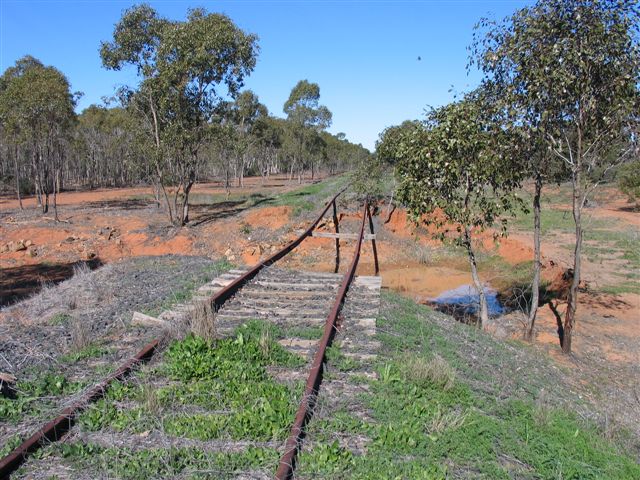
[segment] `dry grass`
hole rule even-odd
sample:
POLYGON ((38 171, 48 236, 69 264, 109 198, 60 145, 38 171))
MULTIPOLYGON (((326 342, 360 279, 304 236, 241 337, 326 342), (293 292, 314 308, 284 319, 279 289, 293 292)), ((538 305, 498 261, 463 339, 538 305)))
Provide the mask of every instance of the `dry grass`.
POLYGON ((142 402, 146 409, 153 415, 158 415, 161 411, 161 403, 157 393, 158 389, 155 385, 151 383, 146 382, 142 384, 142 402))
POLYGON ((215 336, 215 315, 210 302, 206 300, 204 301, 198 301, 194 303, 194 309, 188 320, 188 330, 195 335, 203 338, 207 340, 213 340, 215 336))
POLYGON ((271 352, 272 339, 269 329, 264 329, 261 333, 259 340, 259 345, 265 357, 269 357, 271 352))
POLYGON ((91 342, 91 328, 86 322, 72 315, 69 322, 70 346, 71 351, 76 353, 81 351, 89 346, 91 342))
POLYGON ((404 374, 407 380, 419 384, 432 384, 440 387, 446 391, 454 387, 456 376, 455 369, 443 358, 436 353, 430 358, 418 357, 412 356, 407 358, 404 370, 404 374))
POLYGON ((550 418, 552 411, 552 406, 548 397, 547 391, 543 388, 536 399, 535 403, 534 414, 536 421, 540 424, 549 424, 550 418))
POLYGON ((447 412, 443 412, 439 406, 438 409, 429 422, 427 427, 429 434, 440 434, 449 430, 454 430, 463 426, 469 415, 468 411, 463 411, 451 410, 447 412))

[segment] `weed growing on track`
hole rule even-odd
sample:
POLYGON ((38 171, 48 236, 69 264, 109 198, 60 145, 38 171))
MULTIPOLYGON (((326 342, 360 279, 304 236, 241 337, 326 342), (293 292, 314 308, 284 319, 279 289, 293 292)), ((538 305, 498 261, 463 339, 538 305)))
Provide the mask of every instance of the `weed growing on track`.
POLYGON ((338 410, 330 420, 312 421, 309 437, 318 447, 302 452, 297 474, 306 478, 352 478, 357 479, 402 478, 430 479, 461 478, 507 479, 512 478, 630 479, 640 478, 640 466, 619 446, 605 439, 602 433, 567 411, 549 407, 564 404, 558 396, 563 393, 562 381, 537 357, 538 372, 534 367, 521 383, 512 372, 523 367, 522 360, 511 349, 472 327, 458 324, 431 310, 395 295, 383 293, 383 311, 378 321, 379 339, 382 343, 377 380, 369 381, 369 388, 356 399, 366 408, 366 418, 360 418, 338 410), (349 450, 349 437, 367 438, 363 452, 349 450), (540 391, 553 392, 554 397, 542 401, 540 391))
POLYGON ((85 347, 77 351, 61 356, 59 359, 60 362, 73 363, 77 362, 81 360, 92 358, 96 358, 106 354, 110 352, 111 350, 105 347, 100 346, 96 344, 90 344, 85 347))
POLYGON ((331 346, 326 349, 325 357, 330 369, 332 368, 337 370, 341 372, 347 372, 351 371, 356 370, 361 366, 360 362, 351 357, 345 356, 337 346, 331 346))
POLYGON ((221 410, 226 413, 178 415, 167 419, 164 424, 165 431, 170 434, 205 440, 223 437, 235 439, 268 440, 282 437, 295 411, 294 392, 286 385, 278 383, 269 377, 265 367, 272 365, 298 367, 302 366, 302 359, 290 353, 273 340, 278 334, 260 322, 251 322, 237 330, 235 338, 221 340, 213 344, 195 336, 189 336, 185 340, 172 344, 167 353, 167 372, 172 379, 184 382, 197 382, 197 392, 192 390, 187 398, 201 406, 215 410, 221 410))
POLYGON ((324 327, 320 326, 302 326, 298 327, 292 327, 287 329, 288 336, 292 338, 296 338, 312 340, 319 340, 322 336, 324 331, 324 327))
POLYGON ((65 376, 51 372, 46 372, 40 374, 36 379, 29 381, 18 381, 15 389, 17 393, 15 398, 7 398, 0 395, 0 421, 7 422, 18 422, 23 416, 30 415, 37 415, 54 406, 56 397, 69 395, 77 392, 86 385, 86 382, 71 382, 65 376))
POLYGON ((107 474, 109 478, 118 478, 127 479, 174 478, 181 474, 190 476, 184 478, 231 478, 236 473, 258 468, 267 464, 276 464, 279 455, 275 449, 249 447, 244 452, 208 452, 198 448, 162 448, 133 451, 116 448, 106 448, 96 445, 73 443, 55 445, 53 453, 63 458, 70 460, 86 468, 91 468, 107 474))
POLYGON ((92 468, 99 469, 119 478, 171 478, 179 474, 196 476, 201 473, 219 478, 257 468, 271 467, 277 463, 278 452, 255 442, 281 442, 286 436, 302 390, 302 384, 283 384, 272 379, 267 372, 267 367, 298 368, 306 364, 305 360, 282 347, 276 340, 285 335, 276 326, 257 321, 250 321, 238 328, 233 337, 210 342, 194 335, 172 342, 164 354, 162 362, 137 375, 139 381, 112 385, 104 398, 94 404, 80 416, 79 422, 82 430, 89 432, 119 432, 147 435, 151 432, 171 439, 166 448, 160 448, 166 443, 154 444, 154 448, 132 449, 77 442, 54 446, 49 453, 74 468, 83 469, 92 468), (197 445, 184 449, 179 442, 187 439, 192 442, 219 439, 225 441, 240 440, 256 444, 234 452, 213 452, 200 449, 197 445))

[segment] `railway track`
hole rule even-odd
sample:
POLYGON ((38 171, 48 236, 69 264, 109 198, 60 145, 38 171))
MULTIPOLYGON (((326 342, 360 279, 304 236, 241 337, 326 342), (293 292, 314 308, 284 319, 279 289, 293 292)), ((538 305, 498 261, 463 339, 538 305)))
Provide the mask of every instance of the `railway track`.
MULTIPOLYGON (((282 332, 292 332, 277 341, 281 346, 306 360, 306 368, 272 368, 269 373, 280 382, 307 381, 284 448, 279 448, 280 459, 276 474, 277 479, 293 478, 298 453, 302 447, 307 424, 312 418, 321 393, 323 375, 327 367, 327 349, 335 340, 340 346, 341 355, 359 365, 359 374, 374 375, 366 366, 371 364, 379 345, 375 340, 375 319, 378 313, 381 281, 379 277, 355 277, 368 219, 371 231, 366 238, 373 241, 375 254, 375 237, 369 209, 365 201, 359 233, 349 233, 335 234, 337 254, 341 238, 355 241, 353 256, 345 274, 294 271, 278 268, 275 264, 314 232, 315 228, 331 208, 336 220, 336 200, 342 191, 327 203, 317 218, 299 237, 279 251, 250 269, 231 270, 199 289, 195 298, 208 299, 216 312, 215 319, 217 336, 226 337, 248 320, 261 320, 277 326, 282 332), (320 340, 295 335, 304 329, 323 331, 320 340)), ((85 392, 79 400, 64 410, 54 419, 41 427, 30 437, 0 461, 0 478, 8 478, 34 451, 63 437, 73 426, 76 419, 93 402, 103 396, 112 383, 125 379, 139 365, 152 357, 160 345, 160 338, 151 341, 134 357, 122 365, 112 374, 85 392)), ((343 375, 329 379, 325 387, 329 396, 350 396, 348 383, 343 375)), ((160 316, 166 321, 175 321, 192 313, 193 305, 182 305, 160 316)))

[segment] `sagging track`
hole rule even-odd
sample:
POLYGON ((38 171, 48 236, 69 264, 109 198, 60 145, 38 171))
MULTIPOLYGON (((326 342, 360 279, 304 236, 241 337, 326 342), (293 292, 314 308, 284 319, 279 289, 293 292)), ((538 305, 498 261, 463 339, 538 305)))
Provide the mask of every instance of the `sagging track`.
MULTIPOLYGON (((353 280, 358 262, 367 218, 371 219, 368 206, 365 202, 359 234, 345 234, 343 238, 354 238, 356 242, 356 249, 348 270, 342 278, 338 294, 334 301, 330 312, 324 324, 324 331, 315 354, 305 390, 277 473, 278 478, 291 478, 295 464, 296 455, 300 447, 304 433, 304 427, 311 416, 321 381, 326 349, 331 343, 336 332, 337 322, 347 292, 353 280)), ((48 443, 61 439, 74 424, 77 416, 93 402, 102 397, 112 382, 122 380, 129 375, 136 366, 152 357, 160 344, 158 337, 150 342, 132 358, 120 366, 116 371, 84 393, 80 399, 64 410, 54 419, 41 427, 25 441, 0 461, 0 478, 6 478, 20 466, 29 455, 48 443)), ((277 252, 233 280, 208 298, 212 306, 217 311, 262 271, 289 253, 305 239, 310 236, 332 206, 334 219, 336 219, 336 201, 342 190, 328 202, 318 216, 300 236, 277 252)), ((336 250, 339 246, 339 237, 336 236, 336 250)))

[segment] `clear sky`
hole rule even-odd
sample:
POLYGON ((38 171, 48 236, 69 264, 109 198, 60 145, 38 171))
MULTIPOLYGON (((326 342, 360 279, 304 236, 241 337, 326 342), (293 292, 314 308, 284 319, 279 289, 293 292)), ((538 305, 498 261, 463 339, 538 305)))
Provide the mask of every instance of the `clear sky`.
MULTIPOLYGON (((385 127, 421 117, 426 107, 445 104, 453 98, 452 86, 457 93, 473 88, 478 82, 479 74, 466 72, 467 48, 471 41, 473 25, 483 16, 501 19, 531 1, 522 0, 378 1, 372 0, 206 1, 148 1, 161 15, 174 19, 184 19, 188 7, 204 6, 208 11, 227 13, 242 29, 259 35, 260 52, 256 68, 246 83, 274 115, 283 116, 282 107, 294 85, 305 78, 320 85, 322 103, 333 112, 332 133, 344 132, 350 140, 373 150, 378 135, 385 127)), ((82 109, 113 94, 115 87, 122 84, 135 85, 136 80, 134 71, 111 72, 102 68, 98 52, 100 41, 111 39, 114 26, 124 9, 138 2, 115 0, 0 0, 0 70, 4 71, 23 55, 31 54, 47 65, 54 65, 67 76, 74 91, 85 92, 77 108, 82 109)))

